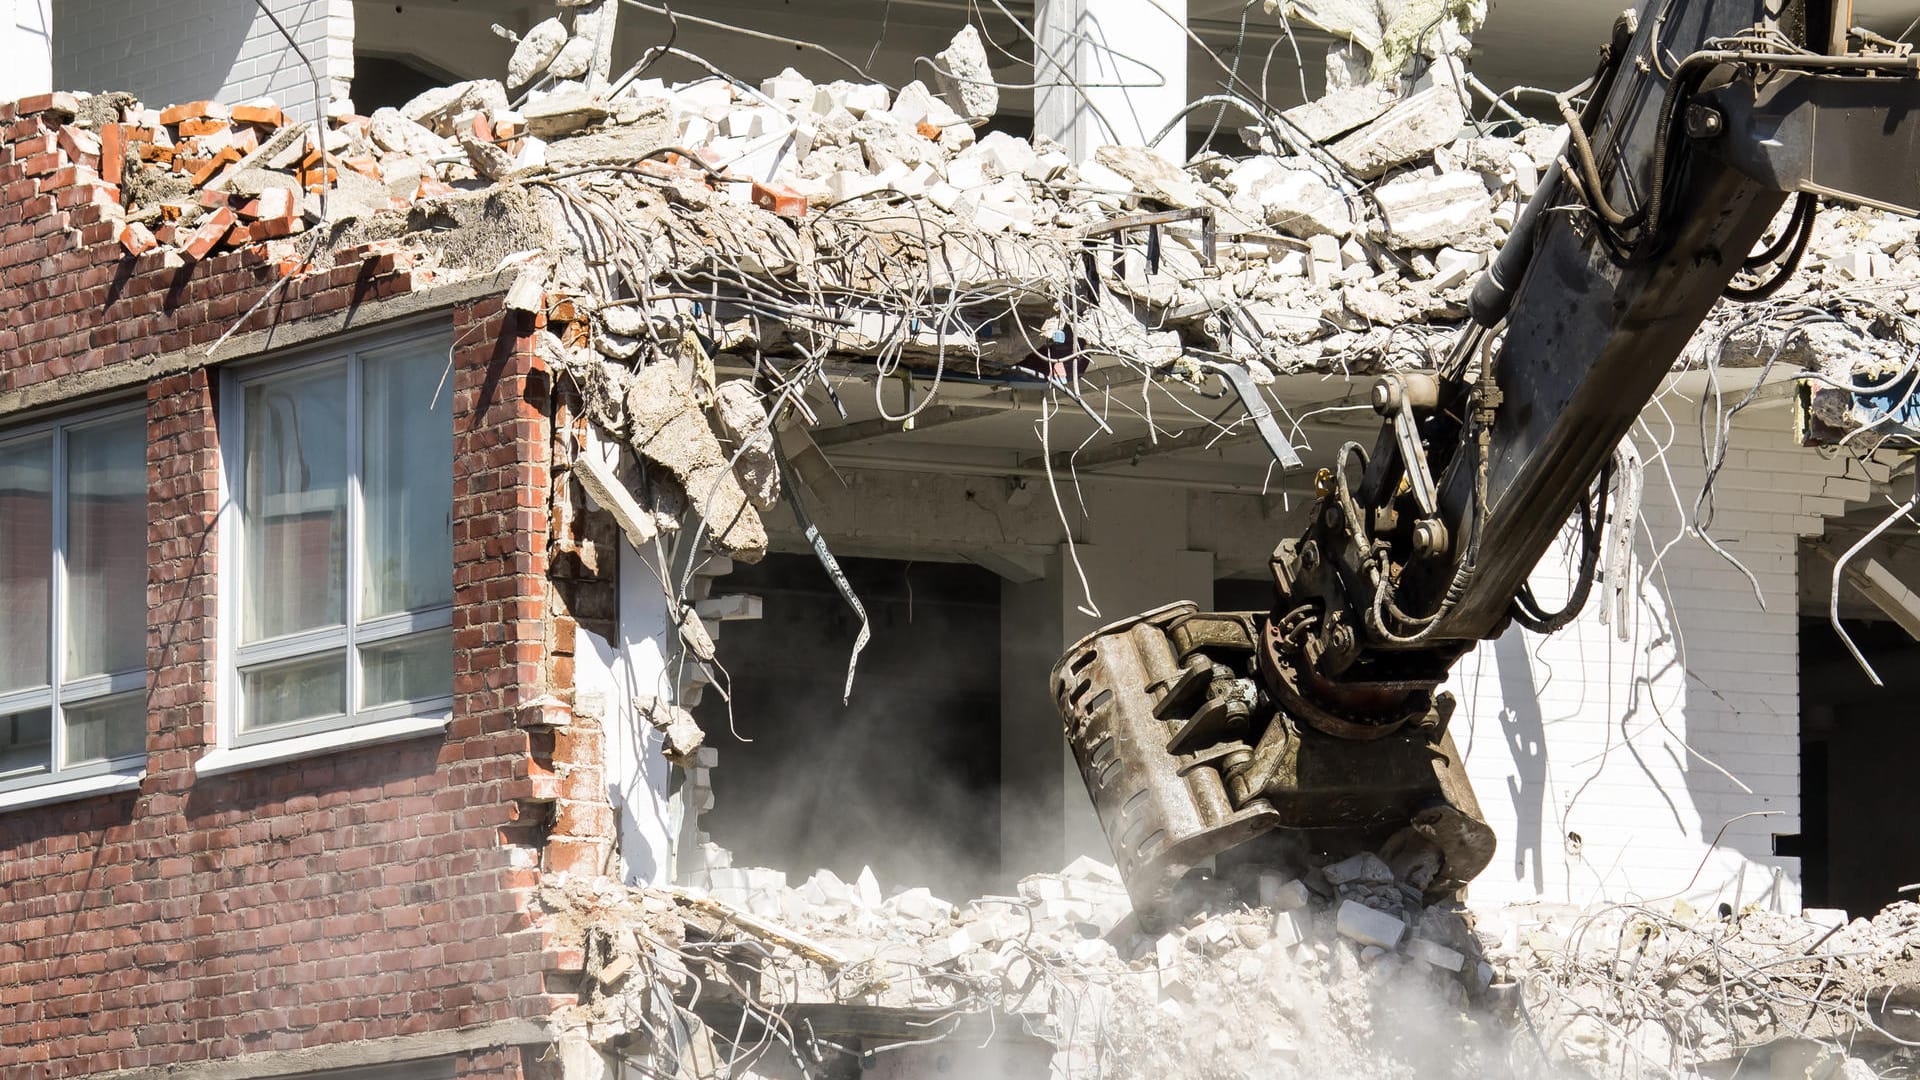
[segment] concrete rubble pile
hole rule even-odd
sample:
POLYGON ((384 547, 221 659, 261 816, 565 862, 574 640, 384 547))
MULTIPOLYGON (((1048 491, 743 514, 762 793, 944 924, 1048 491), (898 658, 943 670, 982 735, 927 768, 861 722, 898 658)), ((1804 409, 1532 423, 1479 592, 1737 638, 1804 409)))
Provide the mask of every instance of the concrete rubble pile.
MULTIPOLYGON (((419 282, 505 278, 509 305, 536 318, 543 357, 584 391, 600 426, 661 475, 621 515, 636 543, 679 523, 678 508, 691 499, 724 553, 753 560, 766 543, 759 515, 781 499, 775 442, 806 472, 804 428, 822 420, 808 393, 825 368, 923 373, 934 386, 947 370, 1027 383, 1067 397, 1088 368, 1123 364, 1164 385, 1210 391, 1219 364, 1244 365, 1257 385, 1281 374, 1431 365, 1456 332, 1469 288, 1562 145, 1558 128, 1474 117, 1465 69, 1445 52, 1375 79, 1357 67, 1320 99, 1260 119, 1241 136, 1259 152, 1237 160, 1210 151, 1182 164, 1150 148, 1105 146, 1078 162, 1050 142, 979 130, 999 106, 978 33, 964 29, 942 55, 938 86, 815 82, 790 69, 756 82, 721 74, 685 83, 594 74, 590 30, 549 20, 519 37, 507 83, 481 79, 429 90, 401 106, 362 115, 338 101, 319 123, 291 123, 275 104, 199 102, 154 110, 124 94, 52 96, 50 110, 71 120, 26 171, 74 170, 115 201, 125 251, 181 266, 235 248, 272 266, 284 281, 373 253, 404 261, 419 282), (751 370, 749 386, 720 385, 751 370)), ((1871 346, 1893 354, 1912 342, 1920 291, 1900 288, 1920 266, 1911 222, 1852 211, 1822 223, 1805 273, 1762 310, 1728 308, 1692 353, 1695 361, 1844 365, 1871 346), (1815 303, 1842 321, 1803 318, 1815 303)), ((617 453, 602 459, 604 482, 621 470, 617 453)))
MULTIPOLYGON (((1199 381, 1194 357, 1247 363, 1257 375, 1425 363, 1462 317, 1465 293, 1562 145, 1558 128, 1476 119, 1464 69, 1448 54, 1383 77, 1342 79, 1322 98, 1262 119, 1242 135, 1261 152, 1239 160, 1208 152, 1184 164, 1148 148, 1107 146, 1078 162, 1047 141, 978 131, 999 105, 978 34, 967 27, 941 55, 939 86, 817 83, 789 69, 756 82, 721 74, 687 83, 592 77, 590 30, 549 19, 519 37, 506 83, 483 79, 442 87, 366 117, 337 101, 320 124, 291 124, 273 102, 147 107, 125 95, 57 96, 56 110, 76 116, 42 164, 87 171, 115 189, 124 208, 123 245, 182 263, 232 248, 257 249, 290 276, 328 265, 338 248, 371 241, 414 250, 421 270, 447 278, 516 272, 516 299, 531 310, 550 294, 577 298, 592 326, 587 351, 629 367, 681 349, 686 332, 698 332, 710 354, 905 359, 919 366, 968 363, 1003 373, 1103 360, 1135 364, 1160 377, 1199 381), (447 247, 443 218, 456 206, 515 188, 536 192, 540 220, 558 243, 509 266, 447 247), (1156 226, 1106 231, 1133 213, 1198 214, 1156 226)), ((1853 292, 1897 309, 1920 305, 1895 283, 1913 278, 1912 228, 1874 212, 1823 225, 1797 299, 1853 292)), ((1339 5, 1317 4, 1319 20, 1340 22, 1339 5)))
POLYGON ((1177 925, 1159 935, 1142 931, 1114 868, 1084 857, 1061 873, 1026 877, 1014 893, 953 905, 918 887, 883 894, 870 868, 850 883, 823 869, 794 887, 780 871, 726 866, 725 853, 708 847, 697 887, 631 890, 601 879, 550 877, 543 898, 589 940, 586 993, 562 1025, 597 1047, 619 1047, 671 1075, 671 1051, 632 1037, 664 1028, 666 1000, 691 1024, 694 997, 704 998, 701 1058, 729 1063, 728 1077, 793 1075, 778 1045, 736 1057, 734 1026, 710 1008, 721 999, 768 1022, 821 1005, 886 1009, 921 1018, 931 1040, 952 1017, 987 1013, 1001 1026, 1052 1045, 1051 1075, 1066 1077, 1692 1077, 1741 1061, 1777 1077, 1857 1079, 1893 1067, 1913 1024, 1893 987, 1916 985, 1909 968, 1920 945, 1920 905, 1899 905, 1873 919, 1839 925, 1759 911, 1704 917, 1679 904, 1596 909, 1484 908, 1422 901, 1420 853, 1360 854, 1300 874, 1246 871, 1197 887, 1177 925))

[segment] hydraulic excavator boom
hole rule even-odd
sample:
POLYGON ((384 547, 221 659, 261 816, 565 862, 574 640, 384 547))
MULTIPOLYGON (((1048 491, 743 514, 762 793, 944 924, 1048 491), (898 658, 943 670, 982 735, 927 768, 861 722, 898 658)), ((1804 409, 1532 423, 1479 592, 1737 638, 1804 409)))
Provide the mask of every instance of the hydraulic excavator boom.
POLYGON ((1111 625, 1076 643, 1054 669, 1052 685, 1070 742, 1139 914, 1153 924, 1193 869, 1217 857, 1259 859, 1282 842, 1328 853, 1365 845, 1410 861, 1430 895, 1455 890, 1485 868, 1495 849, 1447 729, 1453 701, 1436 690, 1460 656, 1515 622, 1549 633, 1576 615, 1595 577, 1613 453, 1716 301, 1761 298, 1794 270, 1822 198, 1920 214, 1920 60, 1904 46, 1853 28, 1844 0, 1654 0, 1621 16, 1592 81, 1559 103, 1570 137, 1472 295, 1471 318, 1439 370, 1381 378, 1371 399, 1383 426, 1371 448, 1348 442, 1320 475, 1304 532, 1273 554, 1274 603, 1268 612, 1207 613, 1180 603, 1111 625), (1584 549, 1575 590, 1563 611, 1542 611, 1527 577, 1569 519, 1578 519, 1584 549), (1777 238, 1762 243, 1790 195, 1797 199, 1777 238), (1768 280, 1744 289, 1733 284, 1743 269, 1768 280))

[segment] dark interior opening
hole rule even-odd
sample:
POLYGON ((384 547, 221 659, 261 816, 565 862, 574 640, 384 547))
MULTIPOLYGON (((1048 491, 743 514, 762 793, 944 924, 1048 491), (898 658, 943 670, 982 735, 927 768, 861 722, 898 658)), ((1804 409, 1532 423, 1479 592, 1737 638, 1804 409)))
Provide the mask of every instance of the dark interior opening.
POLYGON ((395 56, 355 53, 352 93, 355 108, 362 115, 370 115, 380 107, 398 107, 429 89, 447 85, 458 79, 417 59, 395 56))
POLYGON ((1807 618, 1801 622, 1801 834, 1798 845, 1802 861, 1803 895, 1806 906, 1843 908, 1855 915, 1870 915, 1894 900, 1914 897, 1899 887, 1920 881, 1920 833, 1909 826, 1920 801, 1911 766, 1920 756, 1920 729, 1912 702, 1920 688, 1920 645, 1892 622, 1848 620, 1844 625, 1887 685, 1875 688, 1825 619, 1807 618))
POLYGON ((732 721, 722 696, 709 689, 695 713, 720 759, 713 775, 715 805, 701 820, 716 842, 734 852, 735 863, 784 869, 795 886, 816 868, 828 868, 848 882, 870 863, 884 890, 924 884, 950 900, 986 892, 1000 870, 1000 581, 991 573, 970 565, 845 558, 840 564, 872 620, 872 640, 861 656, 850 702, 841 701, 849 651, 860 623, 813 556, 774 554, 755 566, 741 565, 715 591, 761 596, 763 619, 726 623, 718 642, 718 657, 732 678, 732 721))

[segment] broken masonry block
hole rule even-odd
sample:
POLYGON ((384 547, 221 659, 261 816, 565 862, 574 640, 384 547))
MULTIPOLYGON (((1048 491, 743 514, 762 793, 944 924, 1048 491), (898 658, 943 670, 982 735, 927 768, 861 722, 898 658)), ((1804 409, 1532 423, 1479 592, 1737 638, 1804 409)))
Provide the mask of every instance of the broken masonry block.
POLYGON ((158 242, 151 230, 144 224, 137 222, 128 222, 121 228, 118 239, 129 255, 137 257, 157 247, 158 242))
POLYGON ((250 105, 237 105, 232 108, 230 118, 232 122, 276 129, 285 125, 284 111, 276 105, 263 103, 250 105))
POLYGON ((1264 880, 1262 884, 1262 899, 1263 905, 1277 912, 1291 912, 1305 907, 1310 899, 1310 891, 1303 881, 1297 879, 1275 886, 1269 896, 1264 880))
POLYGON ((1342 901, 1337 913, 1336 928, 1340 934, 1360 943, 1388 949, 1396 948, 1407 930, 1406 924, 1396 916, 1375 909, 1353 900, 1342 901))
POLYGON ((1280 948, 1284 948, 1299 944, 1308 939, 1310 928, 1307 912, 1299 909, 1276 911, 1271 928, 1273 943, 1280 948))
POLYGON ((1376 855, 1370 852, 1364 852, 1321 868, 1322 872, 1330 884, 1339 885, 1352 883, 1381 885, 1394 883, 1395 879, 1392 869, 1376 855))
POLYGON ((226 120, 230 114, 228 108, 218 101, 204 100, 171 106, 162 110, 159 115, 159 121, 162 125, 173 126, 186 120, 209 119, 226 120))
POLYGON ((941 92, 952 108, 962 116, 973 119, 990 118, 998 112, 999 91, 985 47, 976 28, 968 23, 953 37, 948 48, 936 54, 936 73, 941 92))
POLYGON ((1407 952, 1412 956, 1439 970, 1450 972, 1460 972, 1466 961, 1466 956, 1455 950, 1423 938, 1415 938, 1408 943, 1407 952))
POLYGON ((181 253, 189 259, 198 260, 205 258, 218 243, 226 236, 236 223, 237 219, 230 209, 223 207, 210 214, 186 239, 180 246, 181 253))
POLYGON ((768 182, 754 182, 751 190, 752 200, 755 206, 783 217, 797 219, 805 216, 808 208, 807 198, 787 185, 768 182))

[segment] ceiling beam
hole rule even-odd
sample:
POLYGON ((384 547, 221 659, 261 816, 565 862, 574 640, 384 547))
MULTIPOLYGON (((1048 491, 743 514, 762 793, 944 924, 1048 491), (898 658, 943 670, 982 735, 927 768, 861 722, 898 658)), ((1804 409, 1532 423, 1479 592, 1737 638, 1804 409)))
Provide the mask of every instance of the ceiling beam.
POLYGON ((816 445, 824 449, 842 446, 890 436, 919 432, 1005 413, 1007 409, 1000 407, 953 406, 931 405, 914 415, 910 429, 900 420, 877 418, 812 431, 811 435, 816 445))

